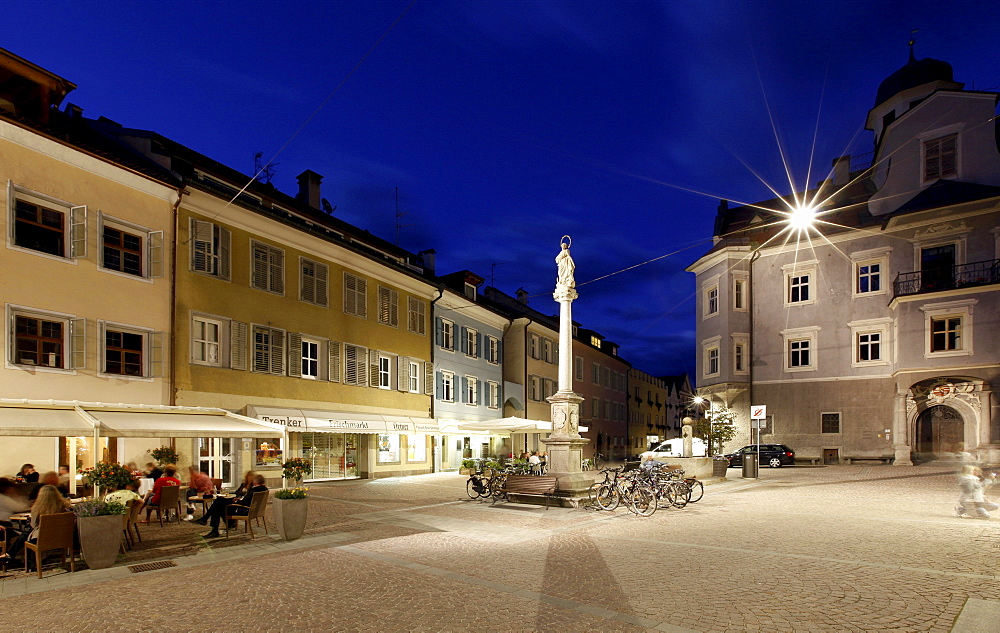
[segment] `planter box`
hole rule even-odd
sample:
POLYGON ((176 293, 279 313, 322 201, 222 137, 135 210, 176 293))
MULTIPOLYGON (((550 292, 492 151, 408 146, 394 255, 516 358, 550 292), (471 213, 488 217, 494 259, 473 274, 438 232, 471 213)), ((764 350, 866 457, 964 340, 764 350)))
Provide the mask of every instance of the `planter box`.
POLYGON ((460 468, 458 472, 462 475, 470 475, 474 473, 474 469, 470 468, 460 468))
POLYGON ((115 562, 122 543, 124 524, 124 515, 105 515, 107 516, 84 517, 77 517, 77 528, 83 557, 90 569, 101 569, 111 567, 115 562))
POLYGON ((294 540, 300 538, 304 531, 307 516, 308 504, 308 498, 302 499, 284 499, 274 498, 272 504, 278 533, 285 540, 294 540))

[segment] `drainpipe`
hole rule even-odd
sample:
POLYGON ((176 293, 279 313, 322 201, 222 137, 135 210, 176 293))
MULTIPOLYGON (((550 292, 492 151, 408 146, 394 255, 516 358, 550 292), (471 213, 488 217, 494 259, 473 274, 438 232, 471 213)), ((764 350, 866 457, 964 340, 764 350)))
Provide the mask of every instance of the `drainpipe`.
MULTIPOLYGON (((434 408, 435 397, 434 396, 434 390, 436 385, 434 381, 434 361, 436 342, 435 338, 436 332, 436 323, 434 313, 434 305, 443 297, 444 289, 443 284, 438 284, 438 296, 431 301, 431 321, 430 328, 432 332, 430 335, 431 342, 430 351, 430 360, 432 371, 432 381, 429 413, 432 419, 436 419, 434 408)), ((438 467, 440 452, 438 443, 442 441, 440 433, 432 444, 432 472, 440 472, 438 467)))
POLYGON ((172 237, 171 252, 169 333, 167 358, 169 365, 168 403, 172 406, 176 405, 176 377, 175 346, 174 342, 176 322, 176 293, 178 258, 177 254, 179 226, 179 207, 181 203, 182 197, 186 193, 182 184, 177 190, 177 198, 172 207, 173 232, 172 237))
POLYGON ((754 311, 754 296, 753 263, 760 257, 759 247, 753 251, 749 260, 748 289, 749 340, 750 346, 748 363, 748 375, 749 385, 748 392, 750 401, 749 406, 754 406, 754 357, 755 353, 754 332, 754 324, 755 320, 754 311))

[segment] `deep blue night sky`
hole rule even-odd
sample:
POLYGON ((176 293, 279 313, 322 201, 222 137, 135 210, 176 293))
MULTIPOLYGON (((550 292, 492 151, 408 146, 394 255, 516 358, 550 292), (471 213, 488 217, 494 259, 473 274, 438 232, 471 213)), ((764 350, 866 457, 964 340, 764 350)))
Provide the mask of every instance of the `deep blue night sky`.
POLYGON ((911 30, 916 28, 916 54, 951 62, 956 80, 978 89, 1000 89, 1000 4, 993 1, 828 2, 416 1, 407 0, 320 2, 13 2, 5 4, 1 46, 79 85, 66 100, 83 107, 85 117, 105 116, 127 126, 153 130, 249 174, 255 151, 276 159, 274 185, 294 195, 296 175, 309 168, 325 176, 323 192, 344 219, 395 241, 395 187, 404 215, 399 244, 413 251, 436 248, 439 274, 471 268, 511 295, 520 286, 532 293, 531 306, 551 314, 558 309, 551 297, 560 235, 572 234, 580 298, 574 305, 575 319, 622 345, 621 355, 643 371, 658 375, 694 370, 694 277, 683 270, 709 247, 718 197, 749 202, 773 197, 743 161, 783 193, 790 190, 765 104, 765 96, 793 171, 802 184, 817 129, 812 183, 824 177, 834 156, 871 151, 871 136, 861 128, 880 81, 905 63, 911 30), (689 250, 591 284, 586 281, 685 248, 689 250), (348 79, 349 72, 402 13, 395 27, 348 79), (294 139, 295 132, 329 96, 325 105, 294 139))

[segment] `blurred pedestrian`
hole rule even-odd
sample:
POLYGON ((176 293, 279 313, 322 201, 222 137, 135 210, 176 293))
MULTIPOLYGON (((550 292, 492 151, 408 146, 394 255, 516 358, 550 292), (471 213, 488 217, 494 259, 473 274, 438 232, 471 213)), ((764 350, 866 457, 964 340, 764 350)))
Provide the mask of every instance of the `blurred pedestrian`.
POLYGON ((965 465, 959 478, 960 497, 959 504, 955 509, 956 515, 960 517, 966 514, 973 517, 990 519, 989 512, 997 510, 999 506, 986 500, 985 489, 996 477, 995 473, 987 480, 983 475, 983 470, 972 465, 965 465))

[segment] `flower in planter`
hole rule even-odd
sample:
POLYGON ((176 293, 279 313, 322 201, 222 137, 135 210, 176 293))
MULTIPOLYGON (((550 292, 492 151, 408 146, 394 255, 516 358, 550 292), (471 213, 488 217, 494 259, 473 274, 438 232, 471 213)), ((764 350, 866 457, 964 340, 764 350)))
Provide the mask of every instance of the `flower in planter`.
POLYGON ((312 473, 311 459, 296 457, 289 459, 282 464, 282 478, 289 479, 296 481, 300 481, 312 473))
POLYGON ((78 518, 112 515, 126 515, 127 509, 125 505, 115 501, 88 500, 74 505, 73 510, 78 518))
POLYGON ((157 461, 158 465, 162 466, 166 464, 177 464, 180 458, 179 453, 174 449, 168 446, 162 446, 150 451, 151 456, 157 461))
POLYGON ((123 488, 133 481, 135 478, 130 470, 120 464, 113 462, 98 462, 93 468, 83 468, 78 471, 91 485, 98 486, 103 489, 118 488, 123 488))
POLYGON ((299 487, 277 490, 274 495, 275 498, 280 499, 304 499, 308 497, 308 487, 299 487))

